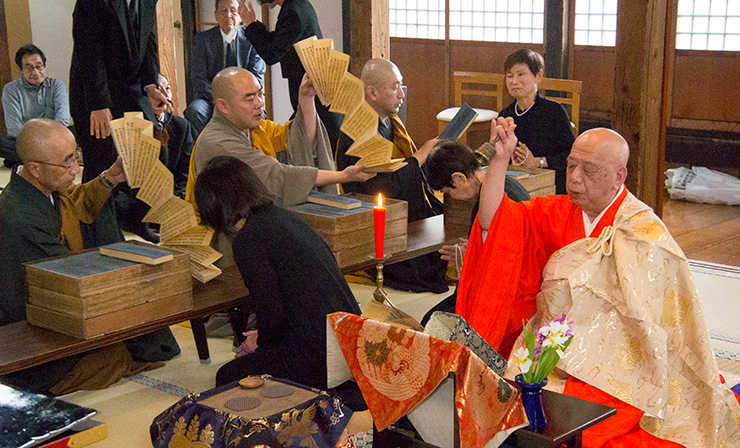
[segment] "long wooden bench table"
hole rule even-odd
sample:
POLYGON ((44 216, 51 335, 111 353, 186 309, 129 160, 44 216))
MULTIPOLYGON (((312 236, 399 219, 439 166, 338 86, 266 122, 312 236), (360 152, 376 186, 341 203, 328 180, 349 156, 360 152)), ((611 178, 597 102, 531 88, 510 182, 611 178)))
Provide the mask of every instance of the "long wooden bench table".
POLYGON ((26 321, 0 326, 0 338, 3 342, 0 346, 0 375, 81 353, 135 337, 181 322, 190 320, 201 360, 208 360, 208 352, 203 319, 216 312, 244 304, 248 293, 236 266, 224 269, 221 275, 205 284, 193 280, 193 309, 96 337, 83 340, 42 328, 30 325, 26 321))
MULTIPOLYGON (((84 340, 30 325, 26 321, 0 326, 0 371, 0 375, 81 353, 118 342, 181 322, 190 320, 201 362, 207 362, 209 357, 203 320, 213 313, 250 304, 247 299, 248 292, 236 267, 232 266, 224 269, 222 274, 205 285, 193 280, 193 300, 194 306, 192 310, 127 328, 108 334, 84 340)), ((459 237, 467 236, 467 230, 463 226, 449 225, 445 227, 443 214, 408 224, 407 251, 393 255, 385 264, 391 264, 436 251, 445 244, 455 244, 459 237)), ((349 273, 374 267, 374 260, 368 257, 368 261, 345 267, 341 271, 349 273)))

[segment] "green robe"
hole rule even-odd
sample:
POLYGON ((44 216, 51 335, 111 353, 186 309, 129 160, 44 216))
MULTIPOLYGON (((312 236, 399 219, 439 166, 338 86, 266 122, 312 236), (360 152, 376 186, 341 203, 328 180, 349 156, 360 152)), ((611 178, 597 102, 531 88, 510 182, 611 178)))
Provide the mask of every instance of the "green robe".
POLYGON ((70 254, 70 250, 58 240, 61 230, 61 217, 58 208, 59 201, 55 199, 55 205, 39 190, 14 171, 6 188, 0 196, 0 257, 2 261, 0 267, 0 326, 26 319, 26 293, 23 278, 23 263, 50 257, 70 254))

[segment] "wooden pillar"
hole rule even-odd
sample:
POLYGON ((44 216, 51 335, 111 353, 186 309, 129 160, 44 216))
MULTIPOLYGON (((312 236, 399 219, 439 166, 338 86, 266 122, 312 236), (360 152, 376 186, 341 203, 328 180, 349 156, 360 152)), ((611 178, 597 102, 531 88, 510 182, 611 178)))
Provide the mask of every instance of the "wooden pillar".
MULTIPOLYGON (((4 0, 0 0, 0 86, 3 86, 12 80, 11 73, 11 65, 14 61, 12 63, 9 53, 8 38, 6 22, 4 0)), ((0 122, 0 132, 4 133, 7 132, 4 121, 4 114, 0 103, 0 113, 3 113, 0 122)))
POLYGON ((545 44, 545 76, 551 78, 558 78, 567 79, 568 73, 569 23, 569 2, 560 0, 546 0, 545 5, 545 34, 544 38, 545 44))
POLYGON ((670 67, 666 67, 666 59, 671 60, 674 49, 669 36, 671 16, 669 12, 673 0, 646 0, 641 2, 619 1, 617 21, 618 27, 615 53, 616 59, 613 128, 626 139, 630 147, 630 157, 628 169, 627 187, 640 199, 660 213, 662 206, 662 185, 665 148, 660 134, 664 132, 668 95, 664 85, 670 77, 670 67))
POLYGON ((349 29, 349 39, 345 36, 345 46, 344 51, 350 55, 350 72, 359 77, 363 66, 367 60, 377 57, 390 58, 389 17, 389 0, 343 0, 343 5, 349 8, 349 26, 345 21, 345 30, 349 29))
POLYGON ((172 99, 174 110, 179 113, 179 104, 180 92, 178 92, 178 80, 175 37, 175 30, 173 8, 173 4, 172 0, 159 0, 157 4, 156 13, 157 22, 156 26, 157 32, 157 39, 160 67, 160 71, 168 80, 170 84, 172 92, 172 99))

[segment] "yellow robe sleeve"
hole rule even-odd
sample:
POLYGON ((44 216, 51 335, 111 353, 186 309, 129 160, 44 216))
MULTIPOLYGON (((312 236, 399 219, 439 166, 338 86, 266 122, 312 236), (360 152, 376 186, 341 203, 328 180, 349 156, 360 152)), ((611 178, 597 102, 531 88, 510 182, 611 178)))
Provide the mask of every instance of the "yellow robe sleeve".
MULTIPOLYGON (((258 128, 250 130, 251 139, 253 147, 261 151, 265 154, 277 159, 277 153, 285 151, 287 145, 290 121, 282 125, 269 120, 262 120, 258 128)), ((185 195, 185 200, 193 206, 197 222, 200 223, 200 217, 194 195, 194 187, 196 178, 195 159, 191 153, 188 176, 185 195)), ((197 150, 197 142, 193 150, 197 150)))

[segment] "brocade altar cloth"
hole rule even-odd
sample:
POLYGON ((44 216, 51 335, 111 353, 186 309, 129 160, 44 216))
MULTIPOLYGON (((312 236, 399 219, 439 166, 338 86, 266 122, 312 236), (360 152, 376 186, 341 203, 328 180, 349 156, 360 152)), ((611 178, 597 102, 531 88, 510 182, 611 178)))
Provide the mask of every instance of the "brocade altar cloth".
POLYGON ((259 393, 259 389, 243 389, 235 382, 205 392, 188 395, 156 417, 149 429, 154 448, 245 448, 263 444, 270 448, 291 447, 334 448, 340 439, 353 411, 341 403, 338 398, 330 396, 325 392, 285 380, 263 375, 265 382, 263 388, 288 385, 294 390, 290 395, 274 398, 259 393), (227 403, 237 397, 257 397, 261 403, 253 409, 241 411, 230 410, 227 403), (282 410, 273 412, 277 408, 282 410))
POLYGON ((378 430, 383 430, 413 409, 430 395, 450 372, 455 372, 455 409, 459 424, 460 447, 480 448, 492 439, 503 441, 511 432, 527 423, 518 390, 494 372, 465 346, 402 327, 343 312, 329 314, 327 319, 350 369, 361 390, 378 430))

